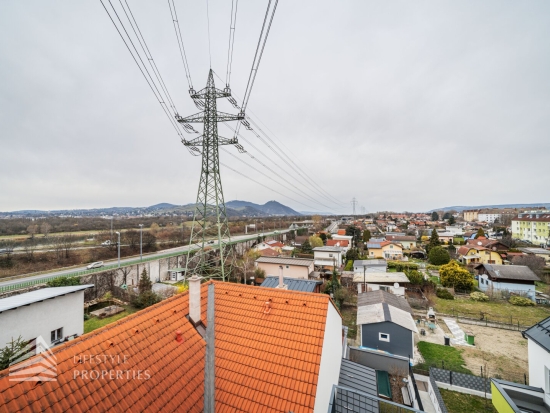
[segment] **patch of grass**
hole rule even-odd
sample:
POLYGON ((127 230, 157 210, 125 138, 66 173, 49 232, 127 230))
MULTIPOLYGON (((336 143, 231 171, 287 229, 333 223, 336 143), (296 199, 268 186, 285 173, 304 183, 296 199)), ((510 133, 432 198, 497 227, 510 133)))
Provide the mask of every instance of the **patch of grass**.
POLYGON ((504 300, 500 301, 478 302, 469 299, 463 300, 454 300, 452 301, 435 298, 435 311, 441 313, 453 315, 459 312, 459 315, 476 319, 481 319, 481 313, 485 314, 488 320, 515 324, 519 323, 524 326, 530 326, 550 316, 550 308, 541 306, 525 307, 514 306, 504 300))
POLYGON ((436 285, 440 285, 440 277, 435 276, 431 276, 430 278, 429 276, 429 280, 436 284, 436 285))
POLYGON ((357 308, 356 306, 344 304, 340 311, 342 315, 342 321, 344 325, 348 327, 348 338, 355 339, 357 335, 357 327, 356 323, 357 315, 357 308))
POLYGON ((449 413, 463 413, 480 412, 484 411, 497 413, 497 411, 493 405, 491 400, 487 400, 481 397, 466 394, 444 389, 439 389, 442 397, 449 413))
POLYGON ((457 372, 469 374, 473 373, 465 367, 465 362, 462 356, 462 351, 454 347, 447 346, 421 341, 419 341, 417 346, 426 363, 418 364, 418 369, 429 370, 430 365, 436 366, 442 368, 443 366, 442 361, 444 361, 444 368, 457 372))
POLYGON ((99 328, 109 324, 125 317, 129 315, 138 311, 139 310, 129 305, 124 306, 125 311, 117 314, 113 316, 100 319, 96 317, 92 317, 84 322, 84 333, 88 333, 99 328))

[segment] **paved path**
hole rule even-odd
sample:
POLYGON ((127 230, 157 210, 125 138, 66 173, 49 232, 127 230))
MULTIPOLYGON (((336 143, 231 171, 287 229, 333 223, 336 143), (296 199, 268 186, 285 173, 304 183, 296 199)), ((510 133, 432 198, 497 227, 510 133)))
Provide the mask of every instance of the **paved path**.
POLYGON ((444 321, 451 332, 455 338, 451 338, 451 343, 455 345, 471 346, 464 339, 464 333, 463 331, 453 319, 443 318, 444 321))

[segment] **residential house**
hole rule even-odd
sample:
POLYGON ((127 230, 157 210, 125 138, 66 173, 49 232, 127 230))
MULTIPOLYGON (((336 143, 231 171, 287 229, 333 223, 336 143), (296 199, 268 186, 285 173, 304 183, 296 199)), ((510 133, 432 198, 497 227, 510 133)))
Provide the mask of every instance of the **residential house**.
POLYGON ((519 248, 519 250, 528 255, 532 255, 543 258, 545 260, 546 264, 546 265, 550 264, 550 250, 542 248, 519 248))
POLYGON ((386 240, 396 242, 402 245, 403 249, 409 250, 417 247, 417 242, 416 237, 412 236, 402 235, 403 236, 395 235, 387 235, 386 233, 386 240))
POLYGON ((273 249, 279 252, 280 254, 282 251, 283 246, 284 248, 284 244, 276 240, 269 240, 271 241, 266 241, 265 244, 272 249, 273 249))
POLYGON ((332 247, 336 246, 337 247, 341 247, 345 254, 351 248, 351 244, 350 241, 346 240, 332 239, 327 239, 326 244, 326 246, 332 247))
POLYGON ((372 259, 370 260, 355 260, 353 264, 353 269, 355 273, 372 272, 387 272, 387 261, 384 259, 372 259))
POLYGON ((445 228, 445 232, 453 233, 456 236, 462 236, 463 234, 463 228, 460 226, 457 225, 453 226, 446 226, 445 228))
POLYGON ((367 241, 368 254, 369 258, 382 258, 388 260, 401 260, 403 256, 403 249, 401 244, 393 242, 387 241, 379 242, 367 241))
MULTIPOLYGON (((35 381, 12 381, 8 370, 0 371, 0 410, 8 412, 26 411, 31 412, 57 411, 94 412, 130 411, 151 412, 306 412, 327 413, 332 389, 339 379, 342 349, 342 323, 341 316, 328 295, 259 287, 230 283, 210 281, 201 285, 199 277, 191 277, 189 291, 177 295, 53 349, 56 365, 55 381, 41 380, 43 369, 27 370, 27 375, 35 381)), ((40 363, 42 359, 32 358, 27 363, 40 363)))
POLYGON ((479 279, 479 288, 483 291, 500 291, 504 290, 518 294, 523 294, 535 302, 535 281, 540 281, 540 279, 528 266, 511 265, 480 264, 474 268, 478 271, 479 279))
POLYGON ((379 289, 378 291, 364 292, 358 295, 357 325, 359 326, 359 333, 361 347, 384 351, 397 356, 412 358, 414 353, 414 334, 418 333, 415 322, 412 316, 412 310, 406 299, 379 289))
POLYGON ((477 221, 478 219, 479 209, 474 209, 472 210, 464 210, 463 213, 463 217, 465 221, 470 222, 477 221))
POLYGON ((5 347, 7 343, 20 337, 24 340, 29 342, 41 337, 49 347, 82 335, 84 331, 84 290, 95 287, 92 285, 78 285, 70 286, 46 288, 33 291, 0 299, 0 348, 5 347))
POLYGON ((323 280, 308 280, 291 278, 283 277, 282 284, 280 277, 270 276, 265 279, 265 280, 261 285, 261 287, 274 288, 280 288, 289 290, 294 291, 309 292, 314 293, 321 293, 321 287, 323 284, 323 280))
POLYGON ((457 249, 458 260, 463 263, 468 264, 492 264, 503 265, 502 255, 497 251, 495 251, 479 245, 467 244, 469 245, 461 246, 457 249))
POLYGON ((512 237, 515 239, 526 240, 538 246, 545 246, 550 245, 550 213, 547 211, 536 211, 529 213, 521 213, 511 221, 512 237))
POLYGON ((456 235, 452 232, 442 231, 437 230, 438 234, 439 240, 443 243, 447 244, 452 243, 455 236, 456 235))
POLYGON ((281 252, 271 248, 264 248, 266 249, 261 249, 258 253, 260 256, 265 257, 277 257, 281 255, 282 255, 281 252))
POLYGON ((317 247, 313 248, 314 258, 314 263, 316 268, 320 270, 328 270, 332 271, 336 265, 337 268, 341 265, 343 258, 344 250, 342 247, 334 246, 325 246, 321 247, 317 247))
POLYGON ((496 379, 491 379, 491 385, 492 403, 498 413, 521 412, 527 412, 550 413, 550 316, 526 330, 522 333, 523 337, 527 339, 529 378, 529 385, 520 384, 496 379))
POLYGON ((409 284, 409 280, 406 274, 402 272, 365 272, 363 273, 354 273, 353 281, 357 286, 358 293, 361 293, 365 291, 374 291, 381 290, 398 296, 405 297, 405 289, 409 284))
POLYGON ((469 239, 466 241, 466 245, 476 245, 484 247, 491 250, 496 251, 503 253, 509 250, 508 246, 500 241, 495 239, 489 239, 483 236, 473 239, 469 239))
MULTIPOLYGON (((353 236, 349 236, 344 234, 333 234, 331 238, 332 241, 347 241, 348 245, 347 249, 349 250, 349 249, 352 245, 353 240, 353 236)), ((328 239, 327 241, 327 246, 328 244, 328 239)))
POLYGON ((298 258, 279 256, 281 257, 259 257, 255 262, 255 267, 264 270, 267 276, 278 276, 282 272, 284 277, 302 279, 308 279, 310 275, 314 270, 314 260, 305 258, 298 258))

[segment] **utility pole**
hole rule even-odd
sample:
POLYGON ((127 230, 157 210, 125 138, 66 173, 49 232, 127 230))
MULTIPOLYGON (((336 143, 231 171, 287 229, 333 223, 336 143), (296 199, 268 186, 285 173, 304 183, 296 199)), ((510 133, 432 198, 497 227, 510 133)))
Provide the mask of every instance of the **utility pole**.
POLYGON ((176 114, 176 120, 184 125, 191 123, 204 123, 203 136, 184 142, 184 145, 195 149, 202 146, 202 165, 189 246, 197 244, 201 247, 192 258, 188 257, 186 264, 186 277, 191 270, 200 276, 210 278, 219 278, 225 281, 231 272, 232 258, 233 253, 230 244, 230 234, 219 168, 219 146, 237 144, 238 140, 221 138, 218 134, 218 122, 237 121, 244 120, 244 114, 234 115, 217 111, 217 98, 231 98, 230 89, 218 90, 215 86, 212 69, 210 69, 206 87, 198 92, 190 91, 191 97, 195 102, 200 101, 200 106, 204 105, 204 111, 184 118, 176 114), (213 220, 217 233, 218 243, 211 245, 205 251, 208 219, 213 220), (198 223, 197 230, 194 223, 198 223), (225 267, 229 263, 229 270, 225 267))
POLYGON ((356 212, 356 206, 358 202, 355 197, 354 197, 351 202, 353 207, 353 215, 355 218, 356 212))

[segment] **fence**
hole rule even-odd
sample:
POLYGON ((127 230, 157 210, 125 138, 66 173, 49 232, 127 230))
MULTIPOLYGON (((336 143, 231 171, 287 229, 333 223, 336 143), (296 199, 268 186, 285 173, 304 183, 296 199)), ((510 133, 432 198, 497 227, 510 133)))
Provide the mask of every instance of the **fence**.
POLYGON ((499 379, 526 385, 528 385, 528 377, 527 373, 522 373, 498 370, 493 371, 485 370, 480 365, 480 375, 470 374, 456 370, 442 362, 437 364, 433 363, 424 363, 412 368, 414 373, 425 375, 433 376, 436 381, 447 384, 466 388, 477 391, 491 393, 491 378, 499 379))
MULTIPOLYGON (((437 404, 439 408, 439 413, 448 413, 447 409, 438 387, 430 369, 429 376, 429 394, 431 399, 434 406, 437 404)), ((436 408, 437 410, 437 405, 436 408)))
MULTIPOLYGON (((440 318, 454 318, 457 322, 465 324, 474 325, 517 331, 523 331, 529 328, 538 321, 524 320, 516 319, 512 317, 497 317, 486 314, 480 314, 479 318, 469 317, 475 314, 473 313, 463 313, 452 310, 452 314, 436 313, 436 316, 440 318), (467 316, 462 314, 468 314, 467 316)), ((415 312, 413 316, 426 316, 426 314, 421 312, 415 312)), ((410 304, 414 309, 419 309, 411 303, 410 298, 408 300, 410 304)))

